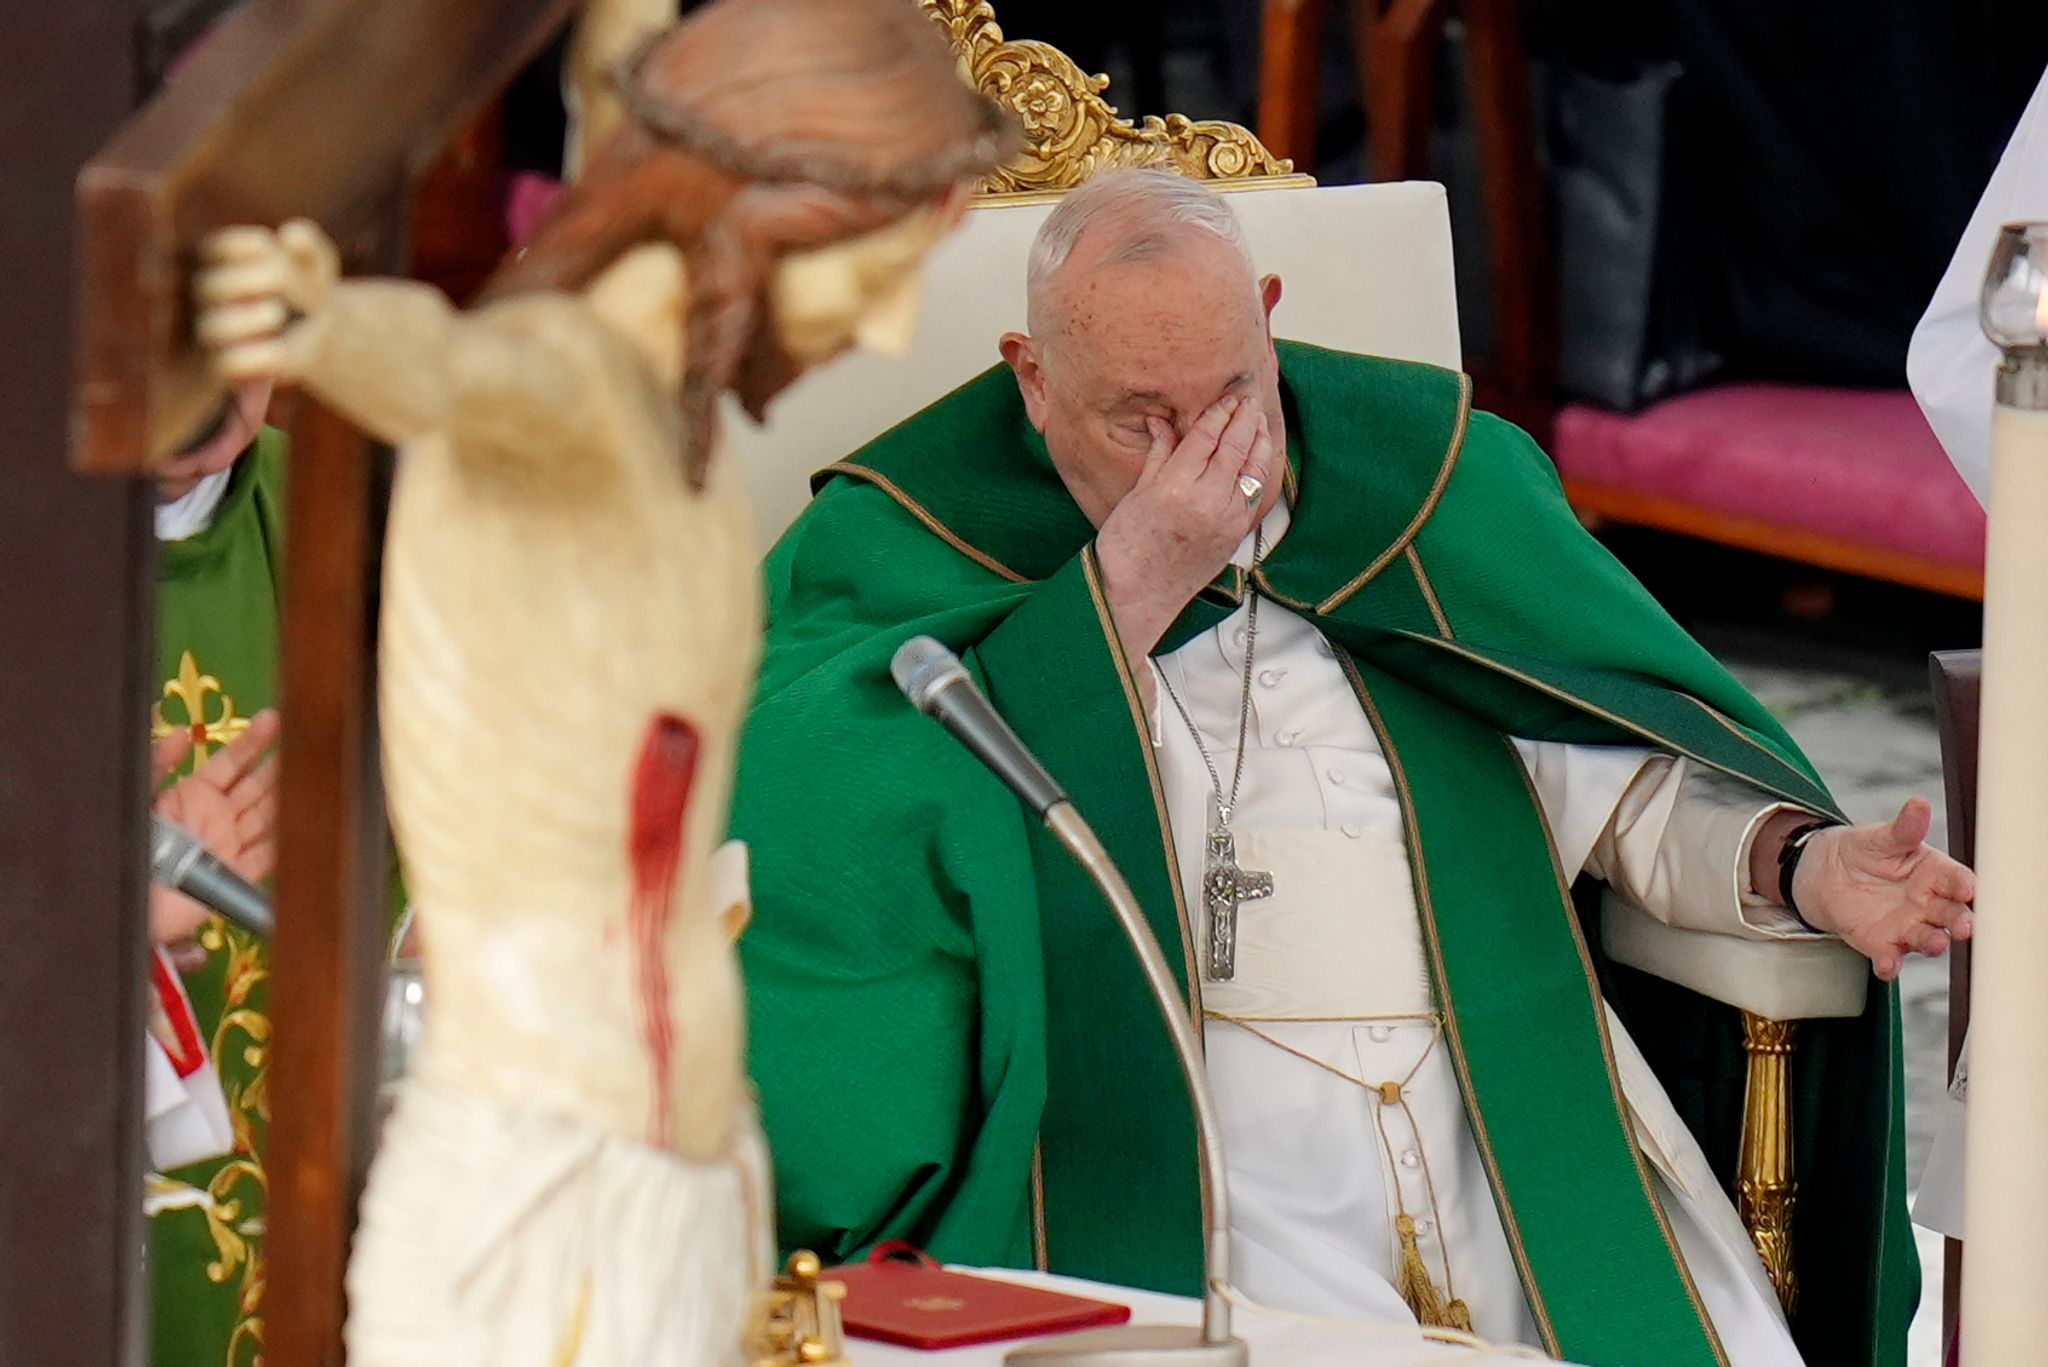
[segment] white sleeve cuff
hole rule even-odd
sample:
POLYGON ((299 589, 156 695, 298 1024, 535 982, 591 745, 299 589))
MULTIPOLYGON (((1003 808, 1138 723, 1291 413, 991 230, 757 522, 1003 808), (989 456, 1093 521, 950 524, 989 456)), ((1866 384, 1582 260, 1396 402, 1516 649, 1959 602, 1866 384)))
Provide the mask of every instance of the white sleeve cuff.
POLYGON ((150 1163, 157 1171, 167 1171, 231 1152, 234 1144, 233 1129, 220 1083, 211 1062, 184 1078, 180 1078, 166 1051, 155 1039, 145 1035, 145 1141, 150 1163))
POLYGON ((1738 916, 1746 930, 1760 937, 1772 939, 1820 939, 1828 937, 1806 925, 1787 907, 1750 887, 1749 873, 1754 844, 1765 824, 1778 814, 1790 811, 1806 813, 1806 809, 1782 802, 1775 802, 1754 813, 1739 844, 1733 869, 1735 898, 1738 916))

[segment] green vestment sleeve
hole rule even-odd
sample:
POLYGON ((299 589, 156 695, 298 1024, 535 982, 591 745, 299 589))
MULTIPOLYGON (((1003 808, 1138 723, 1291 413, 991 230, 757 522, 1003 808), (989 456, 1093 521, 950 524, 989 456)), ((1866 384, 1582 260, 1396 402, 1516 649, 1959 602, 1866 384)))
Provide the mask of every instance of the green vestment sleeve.
POLYGON ((743 748, 733 833, 748 842, 754 867, 773 871, 773 887, 741 943, 750 997, 752 1064, 778 1160, 777 1212, 783 1242, 842 1259, 882 1239, 908 1238, 958 1260, 1013 1264, 1030 1260, 1029 1170, 1043 1092, 1041 968, 1024 818, 1011 797, 900 697, 887 670, 897 645, 923 631, 957 641, 987 623, 1024 650, 1036 601, 1076 593, 1073 584, 1014 585, 951 552, 878 489, 842 483, 825 492, 799 533, 785 540, 768 564, 774 639, 743 748), (912 862, 873 858, 879 848, 904 852, 912 862))

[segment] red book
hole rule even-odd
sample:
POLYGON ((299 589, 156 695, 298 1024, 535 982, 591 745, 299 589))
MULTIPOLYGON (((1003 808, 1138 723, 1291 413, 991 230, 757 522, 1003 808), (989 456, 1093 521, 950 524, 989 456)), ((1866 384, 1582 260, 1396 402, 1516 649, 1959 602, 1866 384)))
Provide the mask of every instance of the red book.
POLYGON ((844 1284, 847 1293, 841 1307, 846 1332, 852 1336, 924 1350, 946 1349, 1124 1323, 1130 1319, 1129 1306, 948 1270, 906 1243, 899 1241, 878 1246, 867 1262, 832 1268, 824 1276, 844 1284))

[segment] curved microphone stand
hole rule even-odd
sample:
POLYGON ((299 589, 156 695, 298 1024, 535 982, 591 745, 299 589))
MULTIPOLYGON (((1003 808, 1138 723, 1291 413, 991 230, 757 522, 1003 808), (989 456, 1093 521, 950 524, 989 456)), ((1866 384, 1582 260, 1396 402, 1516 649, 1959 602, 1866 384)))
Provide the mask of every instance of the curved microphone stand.
POLYGON ((1247 1367, 1248 1347, 1231 1333, 1230 1306, 1224 1294, 1229 1284, 1229 1209, 1221 1130, 1195 1026, 1179 994, 1173 971, 1125 878, 1061 788, 994 709, 954 654, 929 635, 908 639, 895 654, 890 669, 897 685, 915 707, 941 724, 1029 808, 1093 878, 1114 911, 1138 959, 1172 1041, 1196 1120, 1205 1245, 1203 1316, 1200 1326, 1123 1325, 1052 1338, 1018 1347, 1005 1356, 1006 1367, 1247 1367))
POLYGON ((1223 1294, 1230 1277, 1229 1202, 1220 1126, 1195 1027, 1178 991, 1174 974, 1131 889, 1095 834, 1068 800, 1047 809, 1044 824, 1095 880, 1114 911, 1139 960, 1174 1045, 1195 1114, 1205 1235, 1205 1280, 1202 1322, 1198 1329, 1181 1326, 1127 1325, 1076 1333, 1022 1346, 1005 1355, 1011 1367, 1247 1367, 1248 1346, 1231 1332, 1230 1305, 1223 1294))

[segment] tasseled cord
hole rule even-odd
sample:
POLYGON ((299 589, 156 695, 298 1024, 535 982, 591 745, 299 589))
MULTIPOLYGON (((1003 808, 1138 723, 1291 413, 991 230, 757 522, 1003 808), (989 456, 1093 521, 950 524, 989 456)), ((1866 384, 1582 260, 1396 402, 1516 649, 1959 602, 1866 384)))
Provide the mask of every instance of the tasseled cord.
POLYGON ((1423 1326, 1454 1329, 1470 1333, 1473 1327, 1468 1307, 1462 1299, 1447 1300, 1433 1281, 1418 1245, 1416 1224, 1413 1217, 1403 1212, 1396 1217, 1396 1228, 1400 1249, 1400 1263, 1397 1275, 1397 1291, 1423 1326))

